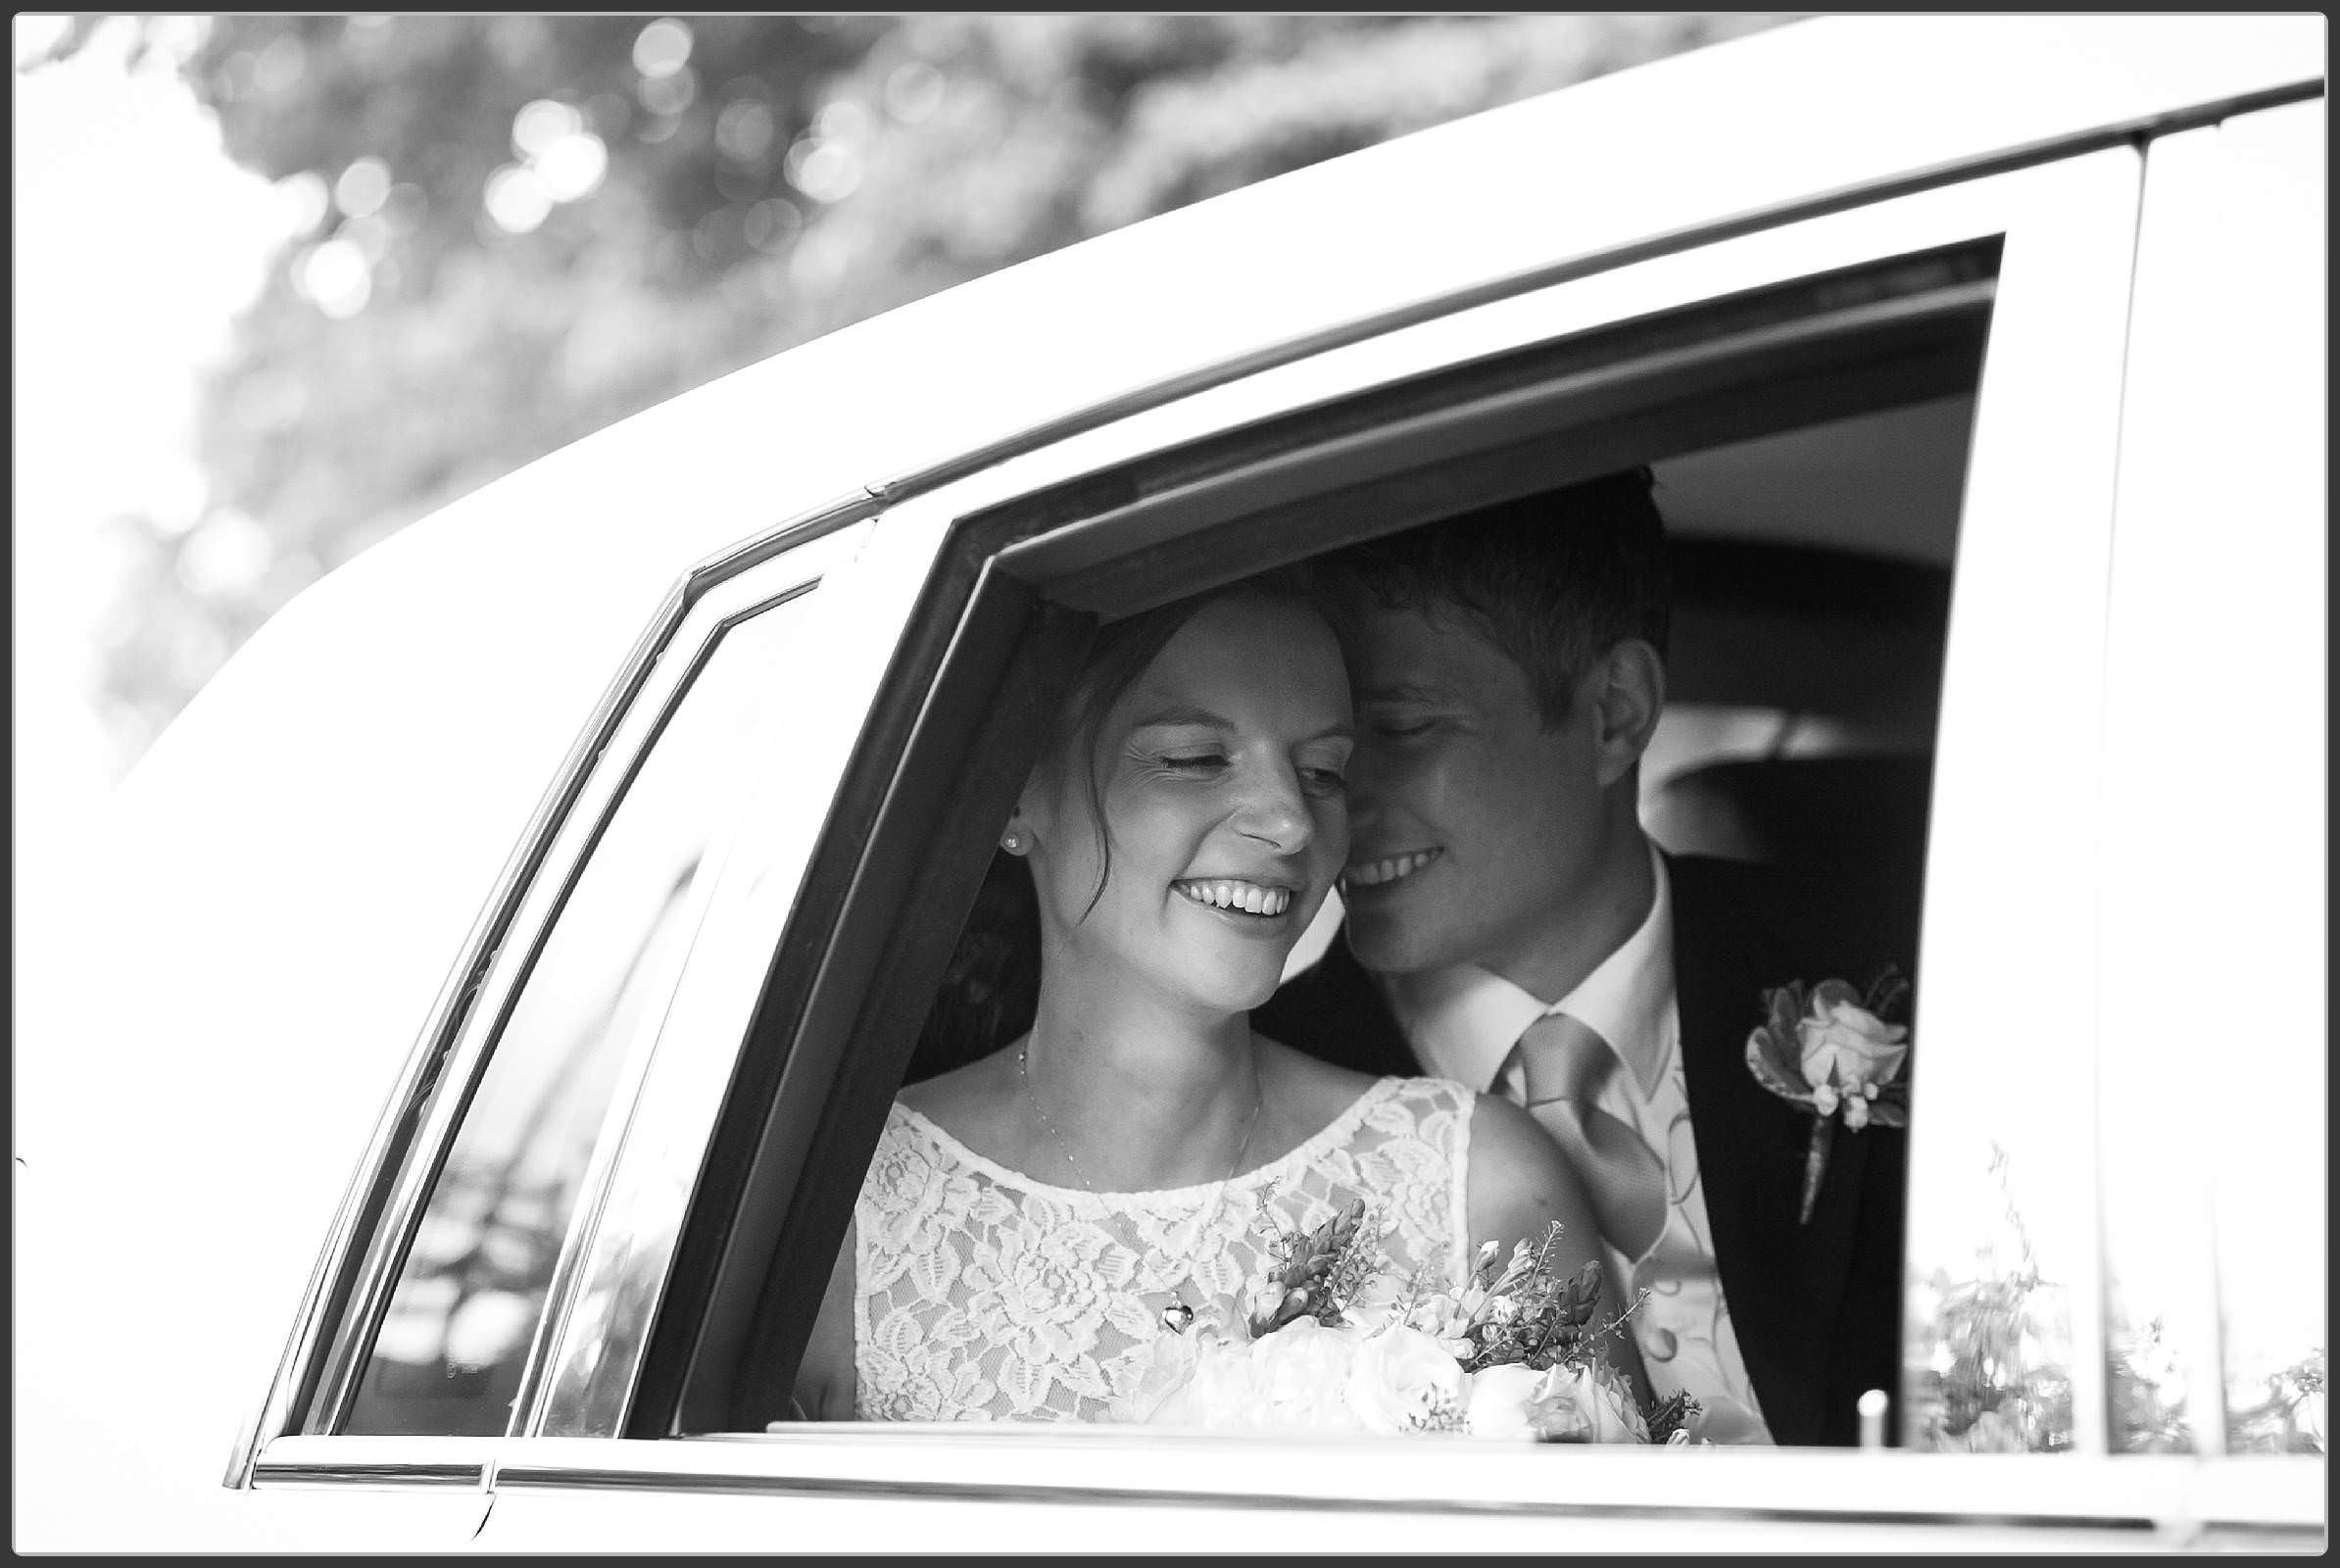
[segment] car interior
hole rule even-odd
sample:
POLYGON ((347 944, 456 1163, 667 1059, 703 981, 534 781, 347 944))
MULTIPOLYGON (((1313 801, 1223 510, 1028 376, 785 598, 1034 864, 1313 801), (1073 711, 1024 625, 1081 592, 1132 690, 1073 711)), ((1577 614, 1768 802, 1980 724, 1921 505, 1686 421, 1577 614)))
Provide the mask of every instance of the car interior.
POLYGON ((1642 764, 1643 817, 1653 836, 1670 851, 1782 863, 1877 862, 1914 875, 1922 866, 1960 489, 1974 399, 1962 395, 1713 449, 1657 466, 1660 501, 1675 543, 1676 602, 1667 716, 1642 764))

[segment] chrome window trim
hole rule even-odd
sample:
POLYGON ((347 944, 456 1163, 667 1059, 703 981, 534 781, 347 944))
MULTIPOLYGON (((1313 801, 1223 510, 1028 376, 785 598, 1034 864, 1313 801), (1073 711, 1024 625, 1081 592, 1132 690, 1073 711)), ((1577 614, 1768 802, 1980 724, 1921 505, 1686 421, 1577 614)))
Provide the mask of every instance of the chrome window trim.
MULTIPOLYGON (((530 1370, 514 1432, 578 1436, 617 1432, 630 1409, 638 1372, 718 1111, 744 1049, 749 1021, 795 910, 800 884, 827 825, 820 819, 748 808, 717 858, 685 969, 647 1045, 627 1125, 617 1143, 591 1230, 577 1237, 577 1292, 565 1319, 545 1319, 544 1362, 530 1370), (641 1322, 612 1323, 608 1308, 628 1291, 650 1303, 641 1322)), ((848 766, 914 600, 925 588, 950 518, 933 506, 912 504, 877 517, 849 569, 832 573, 815 605, 828 705, 800 713, 798 738, 823 768, 848 766)), ((747 803, 785 800, 781 774, 804 771, 804 751, 752 758, 747 803)))
POLYGON ((2288 1457, 2268 1463, 2247 1494, 2226 1485, 2231 1464, 2177 1455, 2106 1456, 2042 1465, 2029 1455, 1944 1456, 1835 1449, 1647 1450, 1576 1446, 1563 1455, 1540 1446, 1305 1436, 1237 1438, 1106 1427, 1068 1432, 1041 1423, 981 1426, 894 1425, 877 1442, 849 1425, 809 1425, 783 1433, 665 1440, 532 1439, 507 1446, 495 1464, 498 1490, 569 1489, 667 1495, 820 1496, 1356 1513, 1400 1513, 1796 1525, 2034 1530, 2050 1536, 2118 1532, 2143 1544, 2183 1544, 2206 1530, 2250 1531, 2284 1539, 2320 1538, 2325 1525, 2322 1461, 2288 1457), (1695 1494, 1683 1483, 1683 1466, 1694 1469, 1695 1494))
MULTIPOLYGON (((557 1336, 567 1331, 586 1282, 591 1243, 609 1203, 618 1155, 640 1106, 643 1083, 682 970, 688 964, 727 845, 721 837, 711 839, 706 861, 692 879, 683 923, 690 934, 669 957, 667 971, 654 987, 660 1004, 645 1009, 624 1054, 537 1323, 514 1401, 511 1432, 535 1430, 551 1391, 547 1360, 557 1336)), ((823 578, 804 574, 816 564, 834 569, 835 560, 809 562, 802 550, 709 586, 692 612, 701 627, 696 633, 688 622, 676 635, 675 646, 691 648, 690 664, 679 683, 683 691, 711 659, 723 637, 746 620, 778 611, 818 588, 823 578)), ((857 547, 862 535, 840 540, 836 551, 857 547)))
POLYGON ((276 1439, 254 1457, 253 1487, 357 1487, 434 1491, 481 1490, 491 1485, 498 1438, 333 1438, 293 1436, 276 1439))
POLYGON ((278 1461, 263 1455, 255 1464, 254 1486, 390 1487, 401 1489, 470 1490, 486 1485, 484 1465, 388 1461, 372 1463, 342 1461, 309 1464, 278 1461))
MULTIPOLYGON (((395 1282, 396 1269, 478 1068, 493 1019, 497 1027, 522 974, 651 738, 655 738, 700 656, 686 636, 695 612, 720 580, 686 577, 669 594, 610 682, 506 863, 421 1032, 336 1216, 295 1319, 274 1382, 237 1441, 222 1484, 232 1488, 250 1485, 263 1447, 306 1416, 314 1434, 320 1405, 336 1428, 346 1411, 363 1353, 395 1282)), ((867 498, 854 498, 797 520, 768 539, 760 561, 790 561, 806 548, 826 562, 850 557, 873 509, 867 498)))

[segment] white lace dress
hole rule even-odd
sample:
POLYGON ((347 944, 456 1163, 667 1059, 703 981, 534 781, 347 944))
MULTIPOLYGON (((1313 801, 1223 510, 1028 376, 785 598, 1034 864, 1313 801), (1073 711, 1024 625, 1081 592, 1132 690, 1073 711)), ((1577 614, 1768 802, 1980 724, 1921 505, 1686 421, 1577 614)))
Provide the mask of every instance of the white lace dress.
POLYGON ((1264 1276, 1273 1228, 1262 1222, 1262 1205, 1286 1231, 1311 1231, 1358 1196, 1387 1226, 1381 1245, 1395 1270, 1429 1284, 1459 1280, 1469 1253, 1465 1174, 1472 1091, 1448 1080, 1384 1077, 1324 1129, 1277 1160, 1227 1182, 1142 1193, 1097 1194, 1043 1184, 975 1153, 919 1112, 895 1104, 855 1207, 855 1416, 869 1420, 1108 1420, 1142 1376, 1167 1307, 1183 1301, 1201 1319, 1240 1324, 1242 1297, 1264 1276))

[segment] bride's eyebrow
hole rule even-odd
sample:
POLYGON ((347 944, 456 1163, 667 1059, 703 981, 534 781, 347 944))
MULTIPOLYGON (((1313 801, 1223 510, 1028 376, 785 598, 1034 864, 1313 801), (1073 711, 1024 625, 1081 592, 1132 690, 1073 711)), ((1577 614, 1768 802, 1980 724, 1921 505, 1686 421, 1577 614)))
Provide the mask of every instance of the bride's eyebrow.
POLYGON ((1227 729, 1235 727, 1231 720, 1212 711, 1189 706, 1183 706, 1158 710, 1143 715, 1133 722, 1131 729, 1136 730, 1156 727, 1213 727, 1227 729))

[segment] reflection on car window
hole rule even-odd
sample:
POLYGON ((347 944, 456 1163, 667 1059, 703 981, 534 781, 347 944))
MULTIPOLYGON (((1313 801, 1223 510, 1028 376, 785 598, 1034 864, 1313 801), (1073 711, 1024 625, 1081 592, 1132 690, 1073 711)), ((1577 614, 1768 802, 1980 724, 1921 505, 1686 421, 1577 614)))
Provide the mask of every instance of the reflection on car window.
POLYGON ((756 729, 756 716, 786 686, 774 674, 799 614, 801 593, 730 628, 690 683, 618 804, 553 927, 499 1039, 419 1224, 343 1430, 356 1434, 497 1435, 505 1431, 543 1302, 622 1060, 670 983, 687 932, 688 894, 719 825, 719 805, 756 729))

